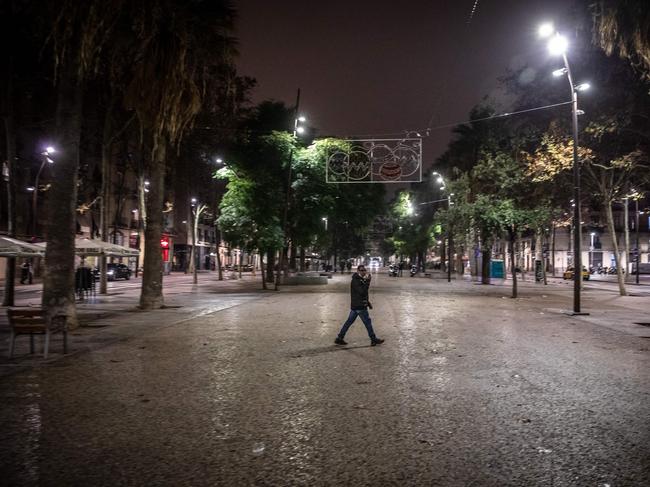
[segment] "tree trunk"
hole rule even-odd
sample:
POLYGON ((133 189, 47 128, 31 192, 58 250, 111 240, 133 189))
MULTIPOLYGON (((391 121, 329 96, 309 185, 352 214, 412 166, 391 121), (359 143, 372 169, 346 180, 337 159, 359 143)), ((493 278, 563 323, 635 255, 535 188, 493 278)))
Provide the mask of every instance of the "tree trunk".
POLYGON ((630 249, 629 217, 629 198, 624 198, 624 228, 625 242, 624 255, 622 260, 624 263, 623 271, 624 269, 624 279, 629 281, 629 276, 631 276, 629 261, 630 249))
POLYGON ((482 257, 482 281, 481 279, 482 284, 490 284, 490 269, 491 253, 491 249, 487 249, 483 248, 481 251, 482 257))
POLYGON ((509 248, 511 269, 512 279, 512 298, 518 298, 518 288, 516 268, 517 267, 516 262, 515 244, 516 240, 516 232, 513 228, 509 232, 509 248))
POLYGON ((77 82, 77 66, 69 61, 61 71, 57 90, 56 137, 59 152, 52 168, 52 185, 49 191, 48 217, 46 226, 48 243, 45 260, 46 271, 44 276, 43 285, 42 305, 50 319, 59 315, 67 316, 68 327, 74 330, 78 325, 75 303, 75 242, 76 220, 77 184, 83 99, 83 86, 77 82))
POLYGON ((267 282, 271 283, 274 282, 274 259, 275 261, 274 254, 274 250, 270 249, 267 249, 267 269, 266 278, 267 282))
POLYGON ((297 246, 293 243, 293 239, 290 248, 290 256, 289 267, 290 271, 294 272, 296 271, 296 267, 297 255, 298 251, 297 246))
MULTIPOLYGON (((100 220, 101 241, 108 242, 108 213, 110 190, 110 183, 112 174, 111 169, 111 152, 112 142, 111 138, 112 130, 112 111, 113 103, 112 100, 105 114, 103 132, 103 137, 101 153, 101 172, 102 176, 101 193, 100 220)), ((102 255, 99 260, 100 282, 100 294, 107 294, 107 261, 106 256, 102 255)))
POLYGON ((216 255, 218 276, 218 280, 221 281, 223 280, 223 276, 221 256, 220 248, 221 246, 221 233, 219 227, 215 223, 216 243, 216 255))
MULTIPOLYGON (((624 278, 621 266, 621 262, 618 243, 615 228, 612 206, 612 202, 608 201, 606 205, 607 223, 612 239, 617 276, 619 288, 619 292, 621 296, 626 296, 627 294, 625 286, 624 278)), ((576 273, 581 270, 576 269, 576 273)))
POLYGON ((162 209, 164 204, 164 184, 166 164, 166 140, 156 140, 154 146, 153 157, 148 195, 146 203, 147 211, 147 217, 145 229, 145 251, 140 302, 140 308, 147 310, 156 309, 164 307, 162 256, 160 247, 163 219, 162 209))
POLYGON ((266 279, 264 263, 263 258, 263 252, 259 251, 260 261, 260 266, 262 281, 262 286, 264 290, 267 290, 267 286, 266 279))
POLYGON ((536 282, 538 282, 538 278, 537 271, 538 262, 542 268, 544 264, 543 258, 542 237, 542 232, 538 229, 535 235, 535 242, 536 244, 534 260, 534 268, 533 270, 536 282))
MULTIPOLYGON (((11 55, 7 61, 7 71, 5 75, 7 82, 4 92, 4 106, 5 116, 3 117, 5 129, 7 168, 8 172, 7 191, 7 233, 9 237, 14 237, 16 228, 16 210, 15 206, 16 200, 16 183, 15 179, 16 173, 16 137, 14 124, 13 107, 13 66, 11 55)), ((5 286, 2 306, 14 306, 16 258, 7 258, 6 264, 5 281, 5 286)))
POLYGON ((525 252, 521 249, 524 247, 521 240, 521 232, 518 232, 516 238, 517 260, 520 271, 521 272, 522 282, 525 281, 526 267, 524 264, 524 256, 525 252))
POLYGON ((551 255, 552 263, 552 276, 555 277, 556 275, 556 263, 555 258, 556 236, 556 229, 555 222, 553 222, 552 233, 551 255))
POLYGON ((191 256, 191 260, 190 264, 191 266, 193 278, 193 284, 198 284, 198 266, 196 261, 197 259, 197 249, 198 225, 200 214, 200 209, 198 206, 195 210, 195 216, 193 224, 192 243, 191 256))
POLYGON ((300 271, 303 272, 307 269, 305 269, 305 264, 306 258, 304 245, 300 247, 299 265, 300 271))
MULTIPOLYGON (((542 251, 542 274, 544 286, 548 284, 547 279, 547 269, 548 261, 547 250, 546 252, 542 251)), ((548 250, 548 236, 545 231, 544 234, 544 240, 546 244, 548 250)))

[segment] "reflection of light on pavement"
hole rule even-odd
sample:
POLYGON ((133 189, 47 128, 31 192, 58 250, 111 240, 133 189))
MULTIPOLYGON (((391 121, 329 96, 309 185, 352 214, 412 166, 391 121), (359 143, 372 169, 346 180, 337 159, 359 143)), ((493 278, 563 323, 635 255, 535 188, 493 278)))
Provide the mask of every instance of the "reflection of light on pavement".
MULTIPOLYGON (((397 311, 399 315, 398 322, 400 323, 399 330, 400 366, 399 370, 400 375, 405 375, 411 365, 411 353, 415 348, 416 339, 415 336, 415 323, 413 320, 413 311, 417 306, 417 302, 410 293, 400 293, 400 299, 401 309, 397 311)), ((407 379, 407 377, 402 377, 402 379, 407 379)))
MULTIPOLYGON (((30 402, 25 407, 25 412, 23 416, 24 424, 24 451, 20 455, 26 476, 24 484, 32 483, 36 485, 40 483, 39 460, 39 454, 42 426, 42 418, 40 408, 38 402, 30 402)), ((25 397, 29 397, 31 400, 38 401, 41 397, 40 393, 37 391, 24 394, 25 397)), ((32 383, 27 383, 26 387, 38 388, 38 384, 32 383)))
POLYGON ((292 472, 297 473, 299 478, 309 474, 316 455, 316 439, 323 420, 320 408, 314 405, 322 404, 323 400, 314 401, 314 397, 319 397, 319 392, 309 387, 309 390, 301 391, 302 397, 309 397, 310 401, 303 400, 294 402, 282 417, 285 434, 283 434, 279 452, 292 466, 292 472))

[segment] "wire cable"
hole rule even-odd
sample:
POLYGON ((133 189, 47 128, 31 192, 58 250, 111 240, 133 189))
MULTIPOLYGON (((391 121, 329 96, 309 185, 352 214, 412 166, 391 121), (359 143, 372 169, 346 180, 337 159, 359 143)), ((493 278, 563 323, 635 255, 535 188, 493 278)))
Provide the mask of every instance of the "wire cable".
POLYGON ((398 132, 349 136, 345 136, 344 138, 367 138, 390 137, 401 137, 409 138, 411 133, 412 134, 419 138, 424 138, 429 136, 431 131, 468 124, 496 119, 509 117, 525 113, 553 108, 570 104, 573 102, 571 101, 567 101, 558 103, 511 112, 507 112, 486 117, 444 124, 417 130, 406 130, 398 132), (420 135, 424 133, 427 135, 420 135))

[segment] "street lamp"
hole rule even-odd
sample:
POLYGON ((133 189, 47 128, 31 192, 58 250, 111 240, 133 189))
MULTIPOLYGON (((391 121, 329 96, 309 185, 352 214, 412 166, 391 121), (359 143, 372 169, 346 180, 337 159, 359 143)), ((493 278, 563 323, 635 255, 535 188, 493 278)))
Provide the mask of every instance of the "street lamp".
POLYGON ((325 231, 327 231, 328 227, 328 217, 322 217, 322 221, 324 221, 325 231))
POLYGON ((46 164, 51 164, 55 162, 49 157, 57 151, 51 146, 47 146, 44 151, 39 154, 42 156, 42 161, 38 171, 37 172, 33 186, 26 187, 27 191, 32 191, 32 235, 36 237, 37 219, 39 184, 41 174, 46 164))
POLYGON ((541 37, 549 38, 548 49, 552 55, 563 56, 564 68, 553 71, 554 76, 566 75, 570 87, 572 99, 573 152, 573 195, 574 223, 573 228, 574 236, 574 284, 573 315, 586 314, 581 312, 582 259, 581 252, 581 195, 580 168, 578 157, 578 92, 590 88, 586 83, 575 85, 566 52, 568 48, 568 39, 556 32, 552 24, 547 23, 540 26, 539 33, 541 37))
MULTIPOLYGON (((451 282, 452 256, 452 248, 453 244, 451 228, 448 228, 448 236, 447 240, 448 244, 447 253, 447 278, 448 282, 451 282)), ((436 180, 440 185, 440 190, 445 192, 446 185, 443 176, 437 172, 433 172, 433 176, 438 176, 436 180)), ((455 195, 452 193, 448 193, 447 198, 440 201, 447 201, 448 207, 448 211, 453 204, 451 197, 455 195)))
MULTIPOLYGON (((280 253, 280 261, 277 270, 275 285, 275 290, 279 289, 278 288, 281 268, 284 267, 285 271, 285 276, 288 276, 288 247, 289 243, 288 236, 288 212, 290 203, 291 193, 292 166, 293 162, 294 149, 292 144, 289 156, 289 161, 287 171, 287 182, 285 204, 283 218, 283 223, 284 243, 282 251, 280 253)), ((300 97, 300 88, 297 91, 293 129, 293 135, 295 138, 297 134, 304 134, 305 130, 304 126, 299 124, 305 123, 307 119, 304 115, 299 115, 300 97)))

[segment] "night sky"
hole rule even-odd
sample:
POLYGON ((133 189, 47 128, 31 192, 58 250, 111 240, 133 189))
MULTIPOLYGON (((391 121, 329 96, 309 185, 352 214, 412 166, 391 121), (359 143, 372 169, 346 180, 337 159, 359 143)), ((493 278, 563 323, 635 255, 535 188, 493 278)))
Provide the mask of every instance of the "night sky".
MULTIPOLYGON (((240 44, 239 71, 255 78, 259 81, 254 96, 255 101, 275 98, 293 106, 297 88, 301 88, 301 110, 322 135, 388 135, 399 136, 407 130, 417 130, 466 120, 470 109, 486 95, 501 98, 497 89, 498 77, 503 76, 507 68, 531 64, 539 76, 548 76, 549 57, 544 44, 537 37, 537 27, 541 21, 566 18, 571 0, 479 0, 435 1, 431 0, 391 1, 342 1, 317 2, 306 0, 239 0, 235 3, 239 11, 238 36, 240 44)), ((433 130, 424 147, 424 161, 428 166, 445 150, 450 134, 449 129, 433 130)))

